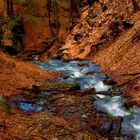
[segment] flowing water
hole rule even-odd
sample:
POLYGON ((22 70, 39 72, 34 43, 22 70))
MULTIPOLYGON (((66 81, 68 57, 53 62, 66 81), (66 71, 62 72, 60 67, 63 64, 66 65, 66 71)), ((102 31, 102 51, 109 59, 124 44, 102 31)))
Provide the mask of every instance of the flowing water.
MULTIPOLYGON (((50 60, 45 63, 43 63, 35 62, 35 64, 41 68, 46 70, 48 71, 52 71, 61 73, 61 75, 58 80, 62 84, 74 83, 79 86, 77 91, 84 91, 95 88, 93 92, 92 99, 93 97, 92 106, 97 109, 98 115, 96 116, 92 115, 91 117, 93 118, 100 117, 104 120, 100 128, 106 131, 107 129, 110 133, 106 132, 107 135, 113 135, 113 131, 117 129, 118 133, 120 133, 112 137, 112 139, 117 139, 119 140, 123 135, 123 139, 129 140, 133 139, 140 140, 140 109, 139 109, 135 107, 126 107, 127 100, 121 96, 123 94, 118 91, 111 86, 113 85, 105 84, 109 79, 107 75, 99 72, 100 71, 100 67, 88 61, 74 61, 66 62, 59 60, 50 60), (116 123, 116 120, 118 120, 118 117, 120 121, 116 123)), ((53 97, 53 101, 61 97, 59 96, 53 95, 51 93, 45 92, 41 92, 38 99, 38 95, 21 95, 14 97, 12 97, 10 102, 12 103, 12 106, 24 111, 47 111, 51 113, 52 114, 57 114, 58 110, 54 103, 50 104, 50 101, 52 101, 52 95, 53 97)), ((86 110, 86 106, 88 102, 83 105, 81 105, 77 106, 78 110, 83 109, 81 114, 83 118, 84 118, 88 117, 84 114, 88 114, 86 110)), ((72 112, 65 112, 67 111, 63 112, 65 116, 67 116, 72 112)), ((71 103, 75 98, 71 96, 66 96, 71 99, 71 103)), ((81 120, 83 126, 85 122, 81 120)), ((63 102, 65 101, 63 98, 63 102)), ((71 108, 73 107, 72 105, 71 108)), ((97 128, 92 128, 95 129, 97 128)))

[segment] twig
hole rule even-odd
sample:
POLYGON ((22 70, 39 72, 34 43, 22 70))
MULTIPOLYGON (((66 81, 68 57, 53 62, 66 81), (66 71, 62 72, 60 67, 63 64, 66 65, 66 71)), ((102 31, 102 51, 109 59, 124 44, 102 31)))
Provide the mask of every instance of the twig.
POLYGON ((132 76, 139 75, 140 73, 140 72, 136 72, 138 73, 128 73, 120 75, 121 76, 132 76))

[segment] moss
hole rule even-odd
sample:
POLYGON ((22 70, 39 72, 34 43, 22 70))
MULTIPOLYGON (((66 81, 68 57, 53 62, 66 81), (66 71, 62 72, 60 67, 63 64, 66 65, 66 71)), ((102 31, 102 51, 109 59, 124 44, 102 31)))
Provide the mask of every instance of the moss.
POLYGON ((18 16, 12 16, 5 20, 5 24, 7 28, 7 29, 11 31, 11 34, 8 36, 4 36, 7 38, 12 40, 12 45, 9 47, 8 48, 6 47, 4 48, 8 49, 7 52, 12 55, 18 55, 16 54, 21 53, 23 45, 22 46, 23 42, 23 39, 25 34, 22 21, 22 18, 18 16))
POLYGON ((8 17, 10 18, 5 19, 5 24, 11 29, 16 25, 17 25, 20 20, 21 22, 21 17, 17 16, 11 16, 13 17, 8 17))
POLYGON ((11 109, 12 109, 10 105, 7 101, 5 97, 4 96, 0 96, 0 112, 3 112, 7 114, 7 115, 11 115, 12 114, 11 109))
POLYGON ((22 4, 35 5, 33 4, 38 5, 45 5, 46 4, 46 0, 14 0, 14 4, 20 4, 24 3, 22 4))
POLYGON ((25 0, 14 0, 14 4, 24 4, 25 2, 25 0))
POLYGON ((35 16, 33 16, 28 14, 24 17, 25 19, 24 20, 30 23, 33 23, 37 25, 37 26, 41 26, 42 29, 44 26, 48 25, 48 20, 46 19, 35 16))
POLYGON ((51 89, 55 89, 66 90, 80 90, 80 88, 79 84, 74 82, 64 83, 62 82, 50 83, 47 81, 46 82, 46 86, 51 89))

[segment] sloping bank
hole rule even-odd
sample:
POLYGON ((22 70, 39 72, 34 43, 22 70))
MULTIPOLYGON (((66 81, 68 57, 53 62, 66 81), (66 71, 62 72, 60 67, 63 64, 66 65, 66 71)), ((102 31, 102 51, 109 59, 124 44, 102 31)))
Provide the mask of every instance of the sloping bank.
MULTIPOLYGON (((65 45, 61 48, 63 51, 63 57, 66 59, 74 59, 78 58, 83 59, 89 59, 102 67, 102 71, 109 74, 111 76, 118 82, 118 86, 122 86, 127 85, 127 89, 126 94, 130 94, 131 98, 130 102, 139 104, 140 96, 140 37, 140 11, 134 12, 134 8, 131 2, 127 0, 120 1, 116 0, 110 2, 106 0, 103 2, 95 2, 91 8, 83 10, 81 18, 81 22, 74 28, 72 32, 68 37, 65 45)), ((139 2, 136 3, 140 6, 139 2)))
POLYGON ((45 71, 33 65, 22 61, 23 60, 18 60, 7 55, 0 51, 0 93, 1 91, 0 95, 8 96, 13 95, 15 95, 22 92, 21 90, 18 90, 18 88, 25 88, 25 87, 29 88, 33 85, 43 86, 45 82, 45 80, 54 80, 57 76, 57 74, 45 71))

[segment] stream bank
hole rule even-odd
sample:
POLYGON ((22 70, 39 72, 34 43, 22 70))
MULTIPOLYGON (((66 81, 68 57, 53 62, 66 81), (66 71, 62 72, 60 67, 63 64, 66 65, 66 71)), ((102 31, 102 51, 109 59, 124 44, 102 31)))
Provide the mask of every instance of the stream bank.
POLYGON ((35 62, 35 64, 44 69, 48 71, 55 72, 59 72, 60 76, 56 82, 51 84, 47 83, 48 90, 44 91, 38 90, 40 92, 26 93, 17 95, 9 97, 9 102, 12 106, 12 108, 17 110, 24 114, 35 114, 41 112, 46 113, 51 116, 58 116, 68 121, 74 121, 73 127, 78 126, 87 131, 91 130, 94 135, 100 140, 100 136, 105 138, 114 140, 119 139, 125 139, 129 140, 134 139, 139 140, 139 135, 140 133, 138 124, 140 112, 138 107, 132 106, 132 107, 127 104, 128 96, 125 100, 124 93, 124 88, 114 88, 115 82, 111 79, 105 74, 99 72, 100 67, 88 61, 74 61, 64 62, 60 60, 50 60, 44 63, 35 62))
MULTIPOLYGON (((32 89, 34 85, 39 86, 39 88, 49 87, 49 85, 55 83, 58 78, 59 73, 49 72, 44 70, 32 64, 25 62, 14 57, 10 57, 2 52, 0 52, 0 82, 1 89, 0 104, 0 139, 5 140, 10 139, 15 140, 19 139, 23 140, 47 140, 57 140, 71 139, 70 140, 77 139, 75 140, 88 139, 92 140, 96 139, 100 139, 104 140, 105 139, 97 136, 92 132, 84 127, 81 127, 80 120, 82 114, 87 112, 87 110, 84 110, 86 103, 89 108, 92 103, 92 97, 86 97, 86 99, 82 97, 82 101, 80 96, 73 96, 73 94, 78 95, 80 93, 75 92, 71 95, 67 95, 66 93, 58 95, 54 93, 52 97, 48 94, 44 96, 44 92, 40 97, 34 95, 34 91, 30 90, 29 92, 21 89, 32 89), (43 112, 35 111, 24 111, 14 107, 9 103, 14 102, 17 106, 16 102, 18 99, 23 102, 23 97, 28 100, 34 104, 38 99, 43 100, 47 98, 49 104, 45 106, 48 110, 43 112), (69 117, 67 119, 67 112, 66 117, 62 117, 67 109, 70 113, 69 117), (77 112, 82 108, 82 112, 77 112), (78 114, 73 116, 73 115, 74 112, 78 114), (61 99, 57 103, 57 99, 61 99), (58 112, 57 116, 54 114, 58 112), (79 108, 79 104, 82 106, 79 108), (55 104, 57 107, 59 108, 55 108, 55 104), (77 110, 73 109, 76 108, 77 105, 77 110), (55 110, 58 109, 58 111, 55 110)), ((84 119, 83 115, 82 120, 83 125, 85 125, 84 119)), ((24 107, 25 104, 20 105, 24 107)))
MULTIPOLYGON (((65 74, 58 80, 73 82, 74 79, 78 84, 72 83, 72 87, 68 83, 67 85, 58 83, 56 81, 58 77, 57 74, 49 73, 34 66, 12 58, 0 52, 0 74, 1 78, 0 82, 1 90, 1 94, 5 97, 0 98, 2 110, 0 113, 0 135, 1 139, 25 139, 29 140, 31 139, 42 140, 46 139, 51 140, 84 140, 126 139, 139 139, 139 117, 139 108, 132 105, 139 104, 140 82, 139 78, 140 58, 139 51, 140 47, 139 22, 139 12, 134 12, 132 3, 128 0, 116 0, 112 1, 108 0, 100 1, 94 3, 90 8, 85 7, 81 16, 81 20, 71 32, 63 46, 59 46, 56 50, 56 57, 63 55, 63 58, 69 60, 82 59, 86 58, 91 61, 101 65, 103 73, 108 73, 118 84, 118 88, 111 90, 110 85, 104 86, 104 79, 106 75, 102 75, 97 78, 93 75, 97 72, 89 72, 87 77, 79 72, 72 72, 70 77, 65 74), (40 91, 45 82, 47 87, 57 87, 52 94, 40 91), (102 86, 102 89, 110 89, 107 92, 96 93, 102 86), (92 88, 94 84, 96 85, 96 89, 92 88), (91 87, 92 89, 84 89, 87 87, 91 87), (58 87, 62 89, 57 92, 58 87), (36 95, 36 90, 39 95, 41 96, 36 95), (98 81, 98 78, 103 79, 98 81), (69 88, 66 90, 62 88, 69 88), (74 91, 73 86, 76 88, 74 91), (24 88, 26 90, 20 90, 24 88), (125 97, 119 97, 123 95, 125 97), (36 86, 37 90, 34 89, 36 86), (83 87, 81 91, 81 86, 83 87)), ((34 30, 36 27, 31 26, 33 27, 26 37, 28 41, 35 40, 34 42, 30 43, 30 47, 26 46, 29 50, 40 48, 38 44, 39 44, 46 39, 46 31, 42 32, 34 30), (30 40, 29 36, 34 34, 34 37, 30 40), (42 36, 44 39, 39 40, 42 36), (35 33, 37 33, 37 40, 35 33)), ((53 54, 55 54, 55 46, 52 50, 53 54)), ((46 64, 41 64, 42 69, 46 64)), ((27 31, 31 27, 27 25, 27 31)), ((138 5, 140 4, 138 0, 136 0, 138 5)), ((72 67, 74 71, 76 70, 72 67)))
MULTIPOLYGON (((127 85, 126 94, 132 97, 129 103, 139 105, 140 103, 140 73, 140 54, 139 56, 140 48, 140 11, 134 12, 132 4, 129 0, 121 0, 123 1, 116 0, 112 1, 106 0, 104 1, 95 2, 89 9, 83 9, 81 17, 81 22, 75 26, 71 33, 67 38, 64 45, 60 49, 62 52, 62 57, 67 60, 80 59, 87 59, 101 66, 104 73, 108 73, 108 75, 114 79, 118 84, 120 86, 127 85), (106 8, 105 12, 103 9, 104 5, 106 8)), ((138 0, 137 3, 140 7, 140 3, 138 0)))

